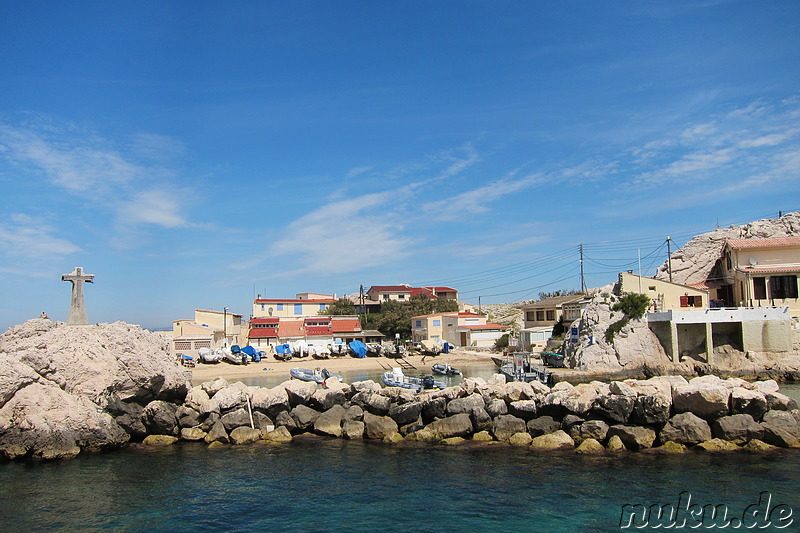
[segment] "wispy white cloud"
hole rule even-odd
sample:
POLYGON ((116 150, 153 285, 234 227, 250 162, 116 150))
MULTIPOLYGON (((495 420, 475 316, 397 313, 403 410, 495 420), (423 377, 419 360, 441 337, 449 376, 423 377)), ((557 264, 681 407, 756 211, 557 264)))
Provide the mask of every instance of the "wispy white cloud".
MULTIPOLYGON (((59 124, 41 118, 21 125, 0 124, 0 158, 7 160, 29 179, 40 175, 48 183, 86 202, 84 207, 95 212, 110 212, 117 224, 108 224, 119 232, 129 233, 133 226, 173 228, 187 225, 182 202, 183 195, 176 194, 176 188, 171 184, 177 174, 166 164, 180 156, 185 149, 179 141, 161 135, 142 133, 129 136, 126 144, 115 143, 92 132, 70 124, 59 124)), ((109 241, 115 242, 114 236, 109 236, 109 241)))
POLYGON ((61 257, 79 252, 81 248, 69 241, 55 236, 58 230, 45 220, 41 218, 22 213, 16 213, 9 216, 7 220, 0 222, 0 249, 5 256, 13 261, 39 259, 47 258, 51 261, 57 260, 61 257))

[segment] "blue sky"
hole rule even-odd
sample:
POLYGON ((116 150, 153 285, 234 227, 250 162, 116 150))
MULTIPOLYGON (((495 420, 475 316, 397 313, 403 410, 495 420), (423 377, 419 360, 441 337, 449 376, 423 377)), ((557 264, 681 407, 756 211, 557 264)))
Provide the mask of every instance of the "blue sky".
POLYGON ((0 329, 47 312, 53 319, 66 320, 70 286, 59 277, 79 265, 97 277, 85 292, 91 322, 125 321, 161 329, 203 307, 249 314, 254 292, 277 298, 301 292, 351 293, 374 284, 451 285, 473 304, 535 299, 540 291, 580 288, 579 244, 584 244, 587 286, 611 283, 619 270, 640 268, 648 276, 666 257, 665 238, 671 235, 677 248, 695 234, 800 208, 800 2, 734 1, 595 2, 412 1, 408 2, 2 2, 0 15, 0 329))

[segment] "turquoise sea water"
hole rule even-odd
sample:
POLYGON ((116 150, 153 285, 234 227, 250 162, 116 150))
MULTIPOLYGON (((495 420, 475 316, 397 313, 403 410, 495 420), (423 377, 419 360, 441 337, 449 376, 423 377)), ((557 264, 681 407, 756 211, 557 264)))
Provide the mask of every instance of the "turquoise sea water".
MULTIPOLYGON (((306 437, 283 446, 256 445, 209 450, 202 444, 184 444, 166 448, 142 448, 79 456, 72 460, 36 464, 0 463, 0 524, 3 531, 407 531, 423 532, 454 531, 616 531, 625 504, 676 504, 681 493, 687 491, 698 504, 724 505, 738 517, 750 505, 758 503, 761 492, 770 492, 773 504, 784 503, 793 510, 793 523, 783 531, 800 531, 800 450, 787 450, 769 454, 738 453, 713 455, 690 453, 679 456, 627 453, 619 456, 583 457, 572 452, 540 453, 513 447, 472 448, 422 444, 391 445, 306 437)), ((800 387, 790 385, 782 390, 797 397, 800 387)))
POLYGON ((132 450, 82 456, 72 460, 32 465, 17 463, 0 465, 0 513, 4 531, 421 531, 618 531, 622 504, 677 504, 680 493, 688 490, 699 504, 725 504, 735 516, 759 500, 759 492, 770 491, 774 501, 792 506, 795 516, 793 531, 800 521, 800 453, 793 450, 764 455, 742 453, 715 455, 692 453, 676 457, 635 453, 612 457, 588 458, 569 452, 539 454, 516 448, 465 449, 430 445, 395 446, 315 438, 280 446, 257 445, 209 450, 203 445, 180 445, 164 449, 132 450))

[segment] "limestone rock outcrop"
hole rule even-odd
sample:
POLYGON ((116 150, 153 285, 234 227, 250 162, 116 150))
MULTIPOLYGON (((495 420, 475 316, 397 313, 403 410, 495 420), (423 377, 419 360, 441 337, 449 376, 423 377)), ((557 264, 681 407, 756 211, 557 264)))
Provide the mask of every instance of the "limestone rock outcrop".
MULTIPOLYGON (((162 336, 123 322, 72 327, 45 319, 33 319, 8 330, 0 336, 0 457, 11 458, 25 457, 52 458, 72 456, 84 449, 114 448, 125 444, 130 438, 129 431, 139 437, 143 428, 138 416, 144 406, 153 401, 183 402, 190 388, 190 373, 169 356, 162 336)), ((178 435, 177 418, 174 426, 169 426, 169 434, 178 435)))

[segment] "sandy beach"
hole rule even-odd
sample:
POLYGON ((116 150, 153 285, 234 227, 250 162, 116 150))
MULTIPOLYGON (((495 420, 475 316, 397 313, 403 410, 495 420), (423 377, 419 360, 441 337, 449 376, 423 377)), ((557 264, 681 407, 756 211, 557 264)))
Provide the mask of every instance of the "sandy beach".
MULTIPOLYGON (((233 381, 256 376, 285 375, 289 380, 289 370, 294 367, 312 368, 323 367, 335 373, 354 370, 365 370, 379 372, 399 366, 396 360, 384 357, 366 357, 361 359, 349 356, 326 359, 314 359, 310 357, 288 361, 279 361, 270 356, 257 363, 245 365, 235 365, 224 362, 213 364, 198 364, 192 371, 192 383, 195 385, 221 377, 229 381, 233 381)), ((449 363, 457 368, 459 364, 492 363, 491 357, 499 354, 457 350, 448 354, 440 354, 436 356, 412 355, 405 357, 405 361, 419 369, 429 369, 435 363, 449 363)))

